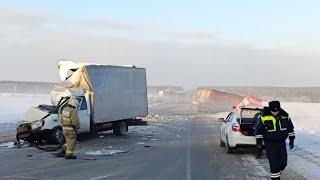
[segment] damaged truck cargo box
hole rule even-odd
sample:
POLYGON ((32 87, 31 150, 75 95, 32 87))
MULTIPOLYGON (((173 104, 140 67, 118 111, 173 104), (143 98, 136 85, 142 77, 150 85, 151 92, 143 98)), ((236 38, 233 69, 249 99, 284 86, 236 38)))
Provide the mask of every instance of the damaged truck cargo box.
POLYGON ((65 93, 66 89, 73 89, 73 93, 80 94, 82 90, 89 95, 89 96, 94 123, 100 123, 122 119, 128 119, 136 117, 145 117, 147 114, 147 99, 146 76, 145 68, 139 68, 105 65, 85 65, 77 69, 73 69, 74 72, 58 87, 56 86, 51 93, 52 101, 53 104, 57 104, 63 94, 65 93))

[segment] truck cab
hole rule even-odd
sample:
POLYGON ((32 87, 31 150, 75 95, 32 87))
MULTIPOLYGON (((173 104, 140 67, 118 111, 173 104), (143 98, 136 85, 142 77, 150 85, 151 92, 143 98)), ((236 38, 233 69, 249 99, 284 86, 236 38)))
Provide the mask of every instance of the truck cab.
MULTIPOLYGON (((77 108, 78 115, 80 123, 80 128, 77 132, 82 133, 90 132, 90 119, 91 111, 90 98, 89 94, 84 91, 83 89, 73 88, 63 88, 60 86, 55 86, 51 92, 51 102, 58 107, 58 119, 60 119, 61 112, 62 110, 68 103, 70 98, 75 98, 79 100, 79 105, 77 108)), ((48 128, 49 128, 53 126, 49 126, 48 128)))
POLYGON ((79 100, 79 105, 76 110, 77 110, 80 123, 80 128, 77 133, 86 133, 90 132, 90 113, 91 115, 90 106, 89 95, 80 91, 76 91, 72 92, 70 91, 68 96, 64 96, 67 92, 61 93, 57 93, 61 96, 53 96, 60 100, 55 103, 56 99, 52 99, 53 106, 49 105, 40 105, 37 107, 31 107, 27 112, 23 118, 17 130, 18 131, 17 138, 19 134, 28 134, 30 139, 23 139, 32 142, 36 141, 38 142, 42 139, 48 139, 52 142, 59 143, 63 143, 64 139, 61 126, 60 121, 62 110, 68 103, 71 98, 75 98, 79 100))

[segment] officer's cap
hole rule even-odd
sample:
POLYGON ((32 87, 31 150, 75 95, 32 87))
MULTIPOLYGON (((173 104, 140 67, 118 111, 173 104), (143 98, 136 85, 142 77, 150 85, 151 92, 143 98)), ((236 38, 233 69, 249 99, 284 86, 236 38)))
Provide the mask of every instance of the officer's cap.
POLYGON ((274 112, 281 110, 280 109, 280 102, 278 101, 270 101, 269 104, 269 109, 274 112))

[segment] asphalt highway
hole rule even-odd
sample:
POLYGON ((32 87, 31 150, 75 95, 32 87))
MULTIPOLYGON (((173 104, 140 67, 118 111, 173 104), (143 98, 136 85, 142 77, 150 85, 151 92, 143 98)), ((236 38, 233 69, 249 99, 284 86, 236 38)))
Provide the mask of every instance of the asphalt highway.
MULTIPOLYGON (((0 179, 63 179, 70 180, 89 179, 93 180, 106 179, 137 179, 141 180, 148 179, 172 179, 176 180, 181 179, 189 180, 208 179, 236 179, 240 180, 251 179, 268 179, 269 171, 268 163, 265 156, 261 159, 257 160, 254 153, 254 149, 250 148, 239 149, 236 153, 228 154, 225 152, 225 148, 219 146, 219 128, 220 124, 215 116, 204 114, 197 114, 194 110, 191 105, 179 104, 165 104, 151 107, 150 110, 159 117, 150 119, 148 126, 136 127, 130 127, 128 135, 121 137, 115 136, 110 132, 91 135, 83 135, 80 139, 76 153, 78 158, 74 160, 66 160, 63 158, 57 158, 49 152, 42 151, 33 147, 24 147, 20 149, 12 148, 0 148, 0 179), (104 155, 97 156, 95 153, 107 152, 115 150, 123 152, 110 156, 104 155)), ((305 178, 288 168, 283 172, 282 179, 301 180, 305 178)))

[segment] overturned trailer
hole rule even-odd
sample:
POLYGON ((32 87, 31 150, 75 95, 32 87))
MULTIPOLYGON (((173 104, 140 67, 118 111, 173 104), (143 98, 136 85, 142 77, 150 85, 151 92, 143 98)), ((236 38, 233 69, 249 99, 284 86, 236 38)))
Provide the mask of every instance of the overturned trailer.
POLYGON ((242 96, 237 95, 220 91, 210 88, 198 88, 195 93, 195 101, 197 105, 197 108, 198 112, 203 113, 212 113, 224 111, 228 111, 232 109, 232 107, 237 105, 242 101, 244 97, 242 96))
POLYGON ((232 110, 233 108, 237 108, 245 106, 261 106, 263 101, 260 99, 250 95, 242 96, 235 94, 220 91, 210 88, 198 88, 195 93, 195 103, 197 104, 197 108, 198 112, 203 112, 212 113, 232 110))
POLYGON ((31 107, 22 120, 17 129, 17 139, 22 139, 30 142, 46 140, 62 143, 64 139, 59 119, 63 108, 71 98, 77 98, 80 103, 77 109, 80 122, 80 128, 77 133, 84 133, 111 130, 118 135, 122 135, 128 131, 128 125, 139 118, 147 116, 148 112, 146 74, 145 68, 137 68, 134 66, 124 66, 102 65, 61 61, 58 65, 60 73, 60 77, 63 81, 52 88, 51 95, 52 105, 40 105, 37 107, 31 107))

